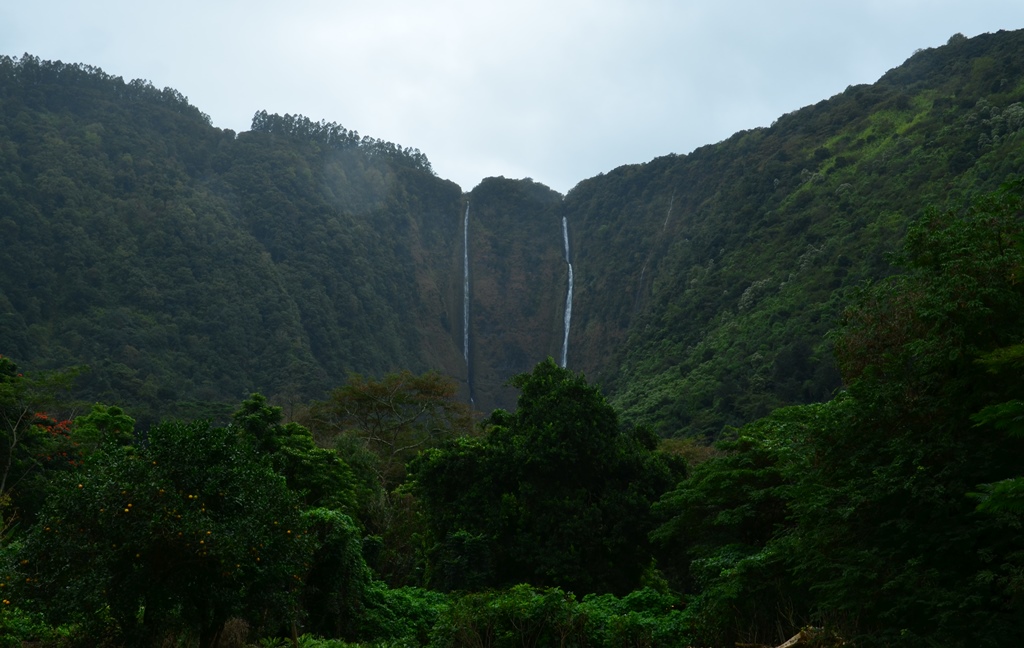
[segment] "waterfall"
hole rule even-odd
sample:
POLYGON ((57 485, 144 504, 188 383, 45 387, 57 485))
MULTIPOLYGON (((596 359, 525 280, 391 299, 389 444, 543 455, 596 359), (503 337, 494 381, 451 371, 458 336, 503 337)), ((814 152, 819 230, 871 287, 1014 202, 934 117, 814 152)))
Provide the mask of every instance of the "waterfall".
MULTIPOLYGON (((634 299, 633 314, 635 314, 637 310, 642 292, 643 286, 643 282, 648 265, 654 250, 653 242, 649 249, 647 257, 642 267, 640 277, 637 286, 636 295, 634 299)), ((664 234, 670 219, 674 201, 675 191, 672 192, 665 220, 663 221, 662 234, 664 234)))
POLYGON ((671 215, 672 209, 674 202, 674 198, 675 192, 673 191, 667 213, 666 218, 663 224, 663 228, 662 232, 664 232, 667 227, 671 215))
POLYGON ((463 309, 463 344, 464 356, 467 366, 467 373, 469 370, 469 304, 470 292, 469 269, 468 244, 469 208, 469 203, 467 202, 464 218, 464 286, 463 309))
POLYGON ((569 241, 567 227, 567 219, 563 215, 562 222, 562 226, 565 254, 565 258, 568 268, 568 285, 565 309, 564 314, 564 334, 561 358, 561 365, 564 369, 567 364, 567 356, 570 326, 572 308, 573 286, 573 269, 570 257, 569 241))

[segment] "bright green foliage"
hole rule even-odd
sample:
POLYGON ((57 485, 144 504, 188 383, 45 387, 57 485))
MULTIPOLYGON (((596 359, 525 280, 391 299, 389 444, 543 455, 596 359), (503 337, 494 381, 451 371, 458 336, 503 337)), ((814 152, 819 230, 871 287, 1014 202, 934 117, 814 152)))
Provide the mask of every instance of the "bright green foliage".
POLYGON ((268 456, 275 470, 286 478, 289 488, 300 495, 307 506, 335 509, 351 513, 355 510, 354 477, 349 466, 338 457, 337 453, 317 446, 310 431, 294 422, 282 425, 282 412, 280 407, 270 405, 262 394, 253 394, 243 402, 241 407, 233 416, 234 428, 255 442, 257 451, 268 456))
POLYGON ((619 598, 606 594, 585 596, 578 607, 578 614, 586 618, 585 629, 587 640, 583 645, 604 646, 611 648, 619 646, 668 647, 690 645, 692 641, 692 623, 677 596, 657 591, 650 588, 641 588, 619 598))
POLYGON ((577 613, 577 604, 574 596, 556 588, 539 590, 526 585, 518 585, 505 591, 470 594, 466 594, 457 598, 435 628, 430 645, 440 648, 457 648, 479 645, 500 647, 527 646, 551 646, 562 645, 581 634, 584 618, 577 613))
POLYGON ((361 554, 361 535, 355 523, 345 514, 330 509, 318 508, 304 513, 308 532, 315 540, 316 548, 303 579, 304 587, 302 601, 307 620, 306 626, 315 634, 352 639, 363 636, 365 631, 363 619, 367 602, 366 598, 372 575, 361 554))
POLYGON ((441 617, 449 608, 449 597, 437 592, 414 587, 388 588, 378 581, 367 590, 367 605, 360 619, 363 638, 377 642, 382 642, 382 646, 406 646, 427 645, 431 631, 441 617))
POLYGON ((120 408, 116 406, 107 406, 100 404, 94 404, 89 414, 76 417, 72 431, 72 438, 84 453, 88 453, 106 445, 129 445, 135 441, 134 435, 135 421, 120 408))
POLYGON ((496 648, 527 646, 590 646, 596 648, 613 648, 621 646, 641 646, 647 648, 672 648, 688 645, 687 622, 674 597, 643 588, 621 598, 609 594, 589 595, 579 602, 572 593, 556 588, 535 588, 525 585, 518 585, 503 591, 458 595, 435 626, 430 643, 431 648, 460 648, 474 646, 492 646, 496 648))
MULTIPOLYGON (((980 500, 977 510, 994 513, 1001 512, 1024 514, 1024 477, 1017 472, 1017 476, 1005 478, 996 482, 978 485, 980 491, 977 495, 980 500)), ((1024 400, 1013 400, 1008 402, 987 406, 972 418, 979 427, 990 426, 998 431, 1018 439, 1024 437, 1024 400)))
MULTIPOLYGON (((994 483, 979 485, 978 497, 981 501, 978 506, 978 510, 995 513, 1002 511, 1020 514, 1024 513, 1024 478, 1019 471, 1016 476, 1006 478, 994 483)), ((988 426, 1000 433, 1016 438, 1024 438, 1024 400, 1016 399, 1005 402, 989 405, 981 409, 972 419, 978 427, 988 426)), ((1024 343, 994 350, 979 361, 987 367, 995 379, 1019 376, 1024 366, 1024 343)))
POLYGON ((907 272, 866 289, 838 333, 836 350, 850 393, 838 403, 845 415, 807 436, 814 457, 793 493, 791 504, 799 533, 794 554, 794 573, 814 591, 820 616, 835 619, 849 639, 861 635, 880 642, 940 640, 944 645, 1002 645, 1019 631, 1016 622, 1024 612, 1018 596, 1024 544, 1018 517, 980 515, 968 493, 985 484, 1019 474, 1024 441, 975 425, 974 415, 1019 397, 1023 386, 1018 371, 993 381, 978 358, 1024 339, 1024 287, 1019 280, 1024 260, 1018 241, 1023 233, 1018 193, 1004 191, 981 200, 965 213, 931 211, 910 229, 900 262, 907 272))
MULTIPOLYGON (((31 613, 12 605, 6 597, 0 600, 0 642, 0 648, 22 648, 26 645, 65 645, 61 642, 67 639, 64 629, 51 627, 41 613, 31 613)), ((0 597, 7 595, 3 593, 0 597)))
POLYGON ((862 289, 834 339, 837 358, 848 389, 827 404, 780 410, 739 430, 737 439, 722 445, 729 453, 696 466, 691 476, 657 505, 666 520, 654 535, 672 584, 685 590, 699 641, 716 644, 738 641, 769 643, 781 641, 807 622, 825 626, 859 645, 1009 646, 1020 629, 1024 537, 1015 505, 1024 441, 1018 434, 1022 386, 1016 347, 1024 336, 1024 304, 1021 200, 1012 187, 959 212, 928 211, 910 230, 898 260, 906 272, 862 289), (981 489, 987 496, 980 513, 970 493, 981 489), (1000 370, 996 380, 985 368, 1000 370))
POLYGON ((301 582, 315 539, 309 535, 296 498, 281 478, 238 432, 201 423, 163 423, 151 429, 143 446, 106 445, 89 457, 84 467, 56 478, 44 511, 26 539, 21 569, 22 595, 44 609, 54 620, 70 621, 93 627, 108 619, 127 642, 139 646, 172 630, 191 630, 206 646, 228 617, 241 616, 256 625, 285 621, 296 616, 301 582))
POLYGON ((558 367, 549 359, 511 382, 522 391, 514 414, 497 410, 490 419, 488 436, 482 440, 462 439, 424 454, 411 466, 415 477, 414 491, 421 497, 435 542, 432 560, 432 583, 444 589, 474 589, 487 584, 529 583, 564 587, 579 592, 626 592, 635 587, 650 558, 646 535, 651 526, 649 506, 677 477, 667 458, 652 452, 657 440, 642 432, 622 430, 615 412, 596 387, 588 385, 584 377, 558 367))
MULTIPOLYGON (((341 620, 329 619, 330 624, 340 624, 345 626, 345 635, 354 634, 358 639, 323 638, 333 636, 325 627, 298 636, 298 645, 328 648, 356 648, 360 646, 372 646, 376 648, 408 648, 427 645, 432 630, 449 607, 448 597, 437 592, 413 587, 389 589, 379 581, 373 581, 359 596, 358 600, 346 601, 339 597, 338 602, 359 612, 356 616, 341 620)), ((259 646, 282 648, 293 645, 291 640, 276 636, 260 638, 259 646)))
POLYGON ((732 439, 717 444, 723 454, 693 467, 690 475, 653 507, 663 522, 652 534, 660 564, 674 585, 694 596, 687 601, 687 613, 696 623, 696 640, 713 645, 727 645, 737 641, 756 643, 779 643, 795 633, 809 620, 805 593, 785 575, 788 567, 787 544, 793 526, 789 519, 790 491, 806 464, 805 440, 811 429, 827 424, 835 408, 830 404, 784 408, 737 431, 732 439))

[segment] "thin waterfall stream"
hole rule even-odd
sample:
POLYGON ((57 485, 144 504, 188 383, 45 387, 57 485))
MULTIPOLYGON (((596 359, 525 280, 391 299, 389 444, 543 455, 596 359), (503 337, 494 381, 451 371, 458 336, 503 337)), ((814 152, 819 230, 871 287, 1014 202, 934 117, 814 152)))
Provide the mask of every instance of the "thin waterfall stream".
POLYGON ((467 201, 464 217, 464 257, 463 261, 464 277, 463 286, 464 290, 463 301, 463 348, 467 371, 467 386, 469 391, 470 405, 474 405, 472 378, 472 371, 470 363, 470 288, 468 247, 469 243, 468 234, 470 205, 467 201))
POLYGON ((573 286, 573 267, 571 262, 567 224, 567 219, 563 215, 562 222, 562 226, 565 254, 565 258, 568 268, 568 285, 565 309, 564 312, 564 333, 561 358, 561 367, 565 368, 567 364, 567 357, 570 326, 572 310, 573 286))
POLYGON ((469 367, 469 295, 470 291, 469 270, 468 243, 469 209, 469 205, 467 202, 464 218, 464 273, 463 320, 463 340, 464 358, 467 364, 467 371, 469 367))

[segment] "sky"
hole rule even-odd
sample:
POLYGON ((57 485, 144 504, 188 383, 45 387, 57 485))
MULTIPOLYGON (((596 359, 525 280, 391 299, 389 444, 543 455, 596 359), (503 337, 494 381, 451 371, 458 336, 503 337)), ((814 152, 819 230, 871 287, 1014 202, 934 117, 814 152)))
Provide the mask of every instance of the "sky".
POLYGON ((1024 2, 1017 0, 521 0, 514 1, 463 0, 177 0, 173 3, 144 0, 12 0, 0 6, 0 54, 89 64, 127 81, 137 78, 177 90, 221 128, 246 131, 255 112, 300 114, 424 152, 438 175, 470 190, 486 177, 531 178, 564 194, 580 181, 619 167, 716 143, 741 130, 771 125, 779 116, 830 97, 852 85, 872 83, 920 49, 942 46, 950 37, 1024 28, 1024 2))

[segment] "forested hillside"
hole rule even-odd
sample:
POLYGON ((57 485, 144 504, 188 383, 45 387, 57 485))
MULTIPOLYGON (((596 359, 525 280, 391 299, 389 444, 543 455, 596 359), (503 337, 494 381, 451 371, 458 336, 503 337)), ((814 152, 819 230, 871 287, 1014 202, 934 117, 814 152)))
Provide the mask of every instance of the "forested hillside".
POLYGON ((604 384, 627 417, 657 426, 663 434, 716 437, 724 426, 748 422, 783 404, 826 401, 840 382, 824 334, 836 324, 851 286, 892 273, 886 254, 895 250, 908 223, 932 205, 958 207, 1021 172, 1024 159, 1024 34, 1003 32, 970 39, 956 36, 944 47, 920 51, 873 85, 849 87, 844 93, 781 117, 770 127, 747 131, 684 156, 666 156, 642 165, 626 166, 581 183, 567 195, 563 205, 576 243, 577 289, 569 364, 604 384))
POLYGON ((531 179, 488 178, 469 192, 435 175, 424 153, 307 117, 256 112, 249 132, 221 131, 182 95, 81 65, 0 57, 0 646, 116 646, 384 648, 695 646, 898 646, 1003 647, 1019 642, 1024 595, 1024 32, 999 32, 919 52, 871 86, 860 86, 686 155, 670 155, 584 180, 564 197, 531 179))
POLYGON ((256 115, 251 132, 237 134, 215 128, 178 93, 112 77, 96 69, 25 58, 0 60, 0 150, 3 156, 0 208, 4 245, 0 247, 0 345, 7 354, 40 369, 82 364, 90 368, 80 384, 88 399, 129 404, 143 412, 220 413, 239 396, 257 389, 287 402, 321 396, 352 372, 375 374, 406 368, 464 375, 459 348, 460 327, 453 261, 459 241, 460 188, 433 175, 424 155, 304 117, 256 115))
POLYGON ((397 369, 435 370, 457 378, 482 412, 515 402, 505 380, 561 350, 567 274, 560 229, 562 216, 568 221, 576 274, 568 363, 603 385, 627 419, 652 425, 664 436, 718 437, 724 425, 743 424, 781 405, 825 401, 840 383, 824 335, 836 322, 849 287, 892 272, 886 260, 908 223, 930 204, 955 206, 997 186, 1020 167, 1019 131, 1024 123, 1021 33, 998 33, 922 51, 873 85, 850 87, 844 93, 687 155, 671 155, 583 181, 564 198, 531 180, 488 179, 468 194, 434 175, 424 154, 303 116, 256 114, 251 131, 239 134, 218 129, 180 94, 77 65, 5 58, 0 99, 2 270, 0 274, 0 348, 36 369, 87 365, 82 394, 143 409, 223 415, 238 396, 257 389, 290 404, 321 397, 353 372, 378 376, 397 369), (469 359, 465 353, 464 234, 469 242, 469 359))
POLYGON ((562 196, 543 185, 527 180, 487 178, 469 194, 469 331, 471 379, 475 405, 485 412, 497 406, 509 407, 515 403, 515 390, 506 384, 513 375, 527 371, 545 357, 559 357, 562 340, 566 282, 561 225, 554 213, 562 196))

